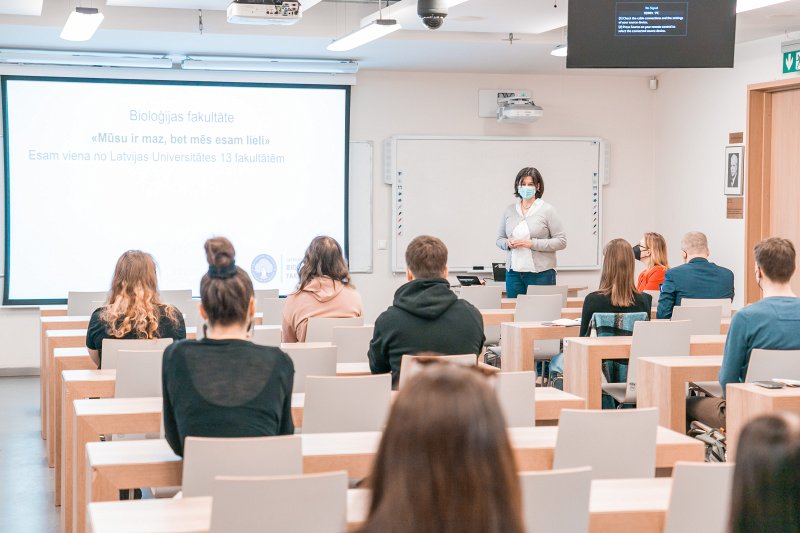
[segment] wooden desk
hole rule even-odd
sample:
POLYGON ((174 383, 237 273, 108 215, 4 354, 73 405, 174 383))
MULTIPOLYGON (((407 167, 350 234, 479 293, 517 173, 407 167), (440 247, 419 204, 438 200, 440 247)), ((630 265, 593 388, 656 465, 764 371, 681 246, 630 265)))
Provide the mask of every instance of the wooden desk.
POLYGON ((503 309, 515 309, 516 307, 516 299, 514 298, 502 298, 501 301, 501 306, 499 306, 503 309))
POLYGON ((480 309, 479 311, 482 316, 484 326, 498 326, 505 322, 513 322, 515 318, 515 308, 504 308, 500 309, 480 309))
MULTIPOLYGON (((564 390, 587 400, 587 409, 601 409, 601 391, 602 361, 606 359, 625 360, 629 359, 632 337, 581 337, 565 339, 565 347, 564 390)), ((690 355, 720 355, 724 352, 725 335, 696 335, 691 337, 690 355)))
POLYGON ((750 383, 742 384, 728 384, 726 390, 726 403, 727 445, 728 461, 734 461, 739 437, 744 426, 751 420, 761 415, 782 411, 800 411, 800 388, 766 389, 754 385, 750 383))
POLYGON ((679 432, 686 430, 686 408, 687 382, 717 380, 723 357, 719 356, 657 357, 643 357, 638 360, 637 406, 643 408, 656 406, 659 410, 659 424, 679 432))
POLYGON ((583 297, 568 297, 566 307, 569 308, 581 308, 583 307, 584 299, 583 297))
MULTIPOLYGON (((648 479, 595 480, 591 484, 590 503, 590 533, 606 533, 624 531, 635 531, 639 533, 660 533, 664 530, 672 483, 672 478, 654 478, 648 479)), ((212 497, 197 497, 193 498, 91 503, 88 512, 93 533, 205 533, 209 531, 212 501, 212 497)), ((350 489, 347 498, 347 513, 348 531, 354 531, 367 519, 372 492, 365 489, 350 489)))
POLYGON ((40 316, 44 317, 61 316, 67 316, 68 309, 66 304, 59 305, 45 305, 39 306, 40 312, 40 316))
POLYGON ((545 325, 541 322, 503 322, 501 328, 502 371, 527 371, 535 369, 534 356, 534 340, 545 340, 560 339, 577 336, 580 330, 579 326, 559 326, 545 325))

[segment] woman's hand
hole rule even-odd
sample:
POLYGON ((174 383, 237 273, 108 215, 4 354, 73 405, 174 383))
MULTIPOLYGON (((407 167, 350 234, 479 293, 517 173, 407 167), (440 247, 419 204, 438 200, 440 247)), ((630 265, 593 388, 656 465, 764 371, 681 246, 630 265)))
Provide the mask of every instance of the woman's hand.
POLYGON ((509 239, 508 244, 510 248, 525 248, 532 249, 532 240, 520 239, 509 239))

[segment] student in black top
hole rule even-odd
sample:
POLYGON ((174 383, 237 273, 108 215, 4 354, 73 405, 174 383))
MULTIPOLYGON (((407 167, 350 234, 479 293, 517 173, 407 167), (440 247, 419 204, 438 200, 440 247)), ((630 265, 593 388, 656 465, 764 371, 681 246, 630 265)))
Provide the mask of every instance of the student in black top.
POLYGON ((165 351, 163 362, 163 414, 166 439, 175 453, 182 456, 184 439, 188 436, 209 437, 249 437, 294 434, 291 404, 294 370, 292 360, 278 348, 259 346, 249 340, 255 308, 253 285, 247 273, 234 264, 235 250, 227 239, 220 237, 209 240, 204 244, 210 268, 201 281, 201 315, 208 323, 204 339, 199 341, 188 340, 170 345, 165 351))
POLYGON ((151 255, 137 250, 132 250, 124 253, 117 261, 107 304, 93 312, 87 329, 86 344, 92 359, 100 369, 102 361, 102 342, 104 338, 121 339, 144 339, 169 338, 180 340, 186 338, 186 332, 183 317, 180 311, 173 306, 160 303, 157 285, 156 265, 151 255))

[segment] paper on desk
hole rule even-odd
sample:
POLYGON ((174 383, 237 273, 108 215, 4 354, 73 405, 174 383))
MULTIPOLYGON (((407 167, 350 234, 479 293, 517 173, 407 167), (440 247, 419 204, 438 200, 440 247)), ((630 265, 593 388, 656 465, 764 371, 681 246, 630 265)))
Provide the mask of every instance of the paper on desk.
POLYGON ((562 319, 553 320, 551 323, 556 326, 579 326, 582 320, 578 319, 570 319, 560 318, 562 319))

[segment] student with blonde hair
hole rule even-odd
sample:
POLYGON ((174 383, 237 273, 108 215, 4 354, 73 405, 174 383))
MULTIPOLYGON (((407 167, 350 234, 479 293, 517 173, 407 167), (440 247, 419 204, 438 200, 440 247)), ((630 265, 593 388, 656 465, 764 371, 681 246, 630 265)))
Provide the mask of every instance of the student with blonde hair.
POLYGON ((152 255, 136 250, 129 250, 117 260, 107 304, 92 313, 87 330, 86 345, 92 359, 100 369, 102 362, 102 342, 104 338, 121 339, 145 339, 168 338, 179 340, 186 338, 185 324, 181 312, 173 306, 161 302, 158 291, 156 265, 152 255))
POLYGON ((644 234, 638 245, 633 247, 635 259, 645 264, 646 268, 640 274, 637 281, 636 288, 637 292, 652 291, 659 291, 664 279, 665 271, 670 268, 668 263, 666 242, 663 236, 657 233, 648 232, 644 234))

